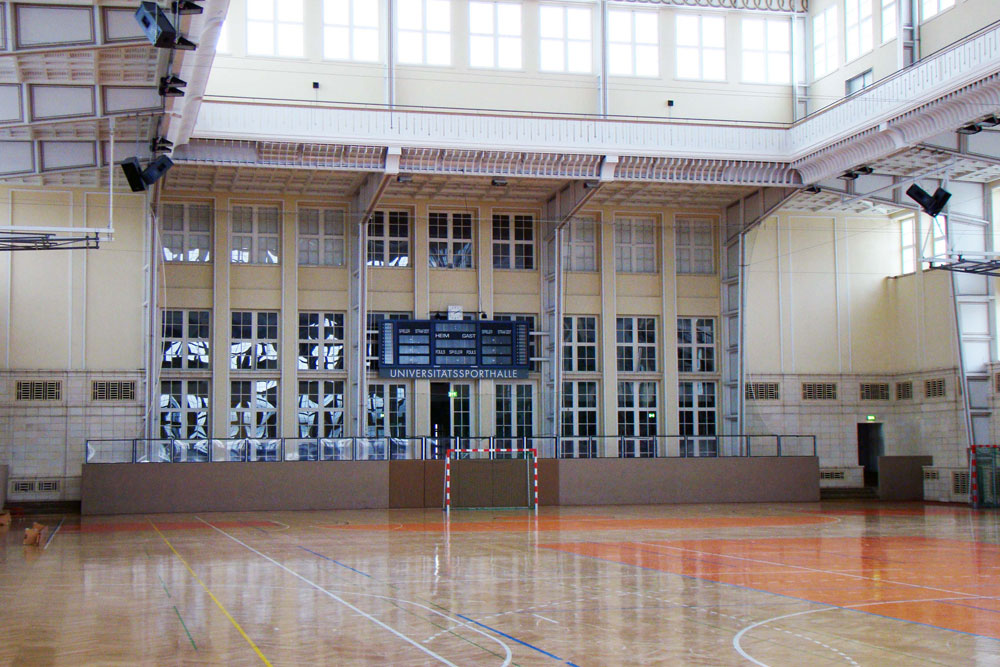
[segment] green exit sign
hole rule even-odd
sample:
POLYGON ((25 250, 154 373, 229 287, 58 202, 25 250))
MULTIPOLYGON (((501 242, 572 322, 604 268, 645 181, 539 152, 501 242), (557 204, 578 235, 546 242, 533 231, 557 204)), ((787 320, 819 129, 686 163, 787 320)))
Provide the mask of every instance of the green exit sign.
POLYGON ((865 419, 869 422, 873 422, 877 420, 877 416, 875 415, 867 415, 865 419))

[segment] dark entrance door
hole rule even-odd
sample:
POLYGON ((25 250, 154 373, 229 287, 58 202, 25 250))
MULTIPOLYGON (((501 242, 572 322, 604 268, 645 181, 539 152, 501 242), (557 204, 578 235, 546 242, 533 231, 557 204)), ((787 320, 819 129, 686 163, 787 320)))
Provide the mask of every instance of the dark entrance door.
POLYGON ((437 446, 432 448, 432 453, 435 458, 443 458, 451 435, 451 400, 449 395, 450 383, 444 382, 431 382, 430 387, 430 424, 432 440, 437 446))
POLYGON ((878 486, 878 457, 884 454, 883 424, 877 423, 859 423, 857 427, 858 437, 858 465, 864 466, 864 486, 878 486))

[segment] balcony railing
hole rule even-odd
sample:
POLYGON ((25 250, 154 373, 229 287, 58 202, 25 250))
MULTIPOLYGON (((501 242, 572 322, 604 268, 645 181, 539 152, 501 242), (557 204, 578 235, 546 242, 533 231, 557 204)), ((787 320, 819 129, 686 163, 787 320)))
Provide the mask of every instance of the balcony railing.
MULTIPOLYGON (((546 436, 512 437, 479 436, 466 438, 422 437, 265 438, 259 439, 87 439, 85 446, 85 461, 90 464, 123 463, 274 462, 349 461, 426 460, 443 459, 449 449, 536 449, 539 458, 692 458, 816 456, 816 435, 770 435, 658 436, 546 436)), ((508 458, 510 453, 495 453, 496 458, 508 458)))

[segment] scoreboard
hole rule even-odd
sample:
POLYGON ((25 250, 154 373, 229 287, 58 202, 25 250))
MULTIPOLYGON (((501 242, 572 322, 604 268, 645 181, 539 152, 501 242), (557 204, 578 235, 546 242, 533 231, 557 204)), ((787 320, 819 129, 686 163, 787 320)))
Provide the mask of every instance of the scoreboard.
POLYGON ((443 379, 511 379, 527 377, 530 364, 528 323, 511 321, 413 320, 382 320, 379 331, 379 376, 390 378, 443 379))

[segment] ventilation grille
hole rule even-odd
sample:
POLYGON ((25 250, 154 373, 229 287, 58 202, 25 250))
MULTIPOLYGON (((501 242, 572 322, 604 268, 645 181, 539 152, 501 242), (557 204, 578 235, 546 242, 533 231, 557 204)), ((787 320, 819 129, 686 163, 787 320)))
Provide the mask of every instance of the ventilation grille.
POLYGON ((32 480, 12 480, 10 486, 10 491, 12 494, 21 493, 29 493, 35 491, 35 482, 32 480))
POLYGON ((935 470, 925 470, 923 473, 923 480, 939 480, 939 471, 935 470))
POLYGON ((779 400, 779 384, 768 382, 754 382, 745 384, 745 398, 748 400, 779 400))
POLYGON ((860 383, 860 399, 868 401, 889 401, 889 383, 860 383))
POLYGON ((913 397, 913 383, 910 381, 896 382, 896 400, 911 400, 913 397))
POLYGON ((11 480, 9 486, 9 493, 14 494, 37 493, 55 493, 60 491, 61 487, 61 480, 57 479, 18 479, 16 480, 11 480))
POLYGON ((820 471, 820 480, 845 480, 845 472, 842 470, 835 470, 833 471, 820 471))
POLYGON ((835 383, 802 383, 802 400, 837 400, 837 387, 835 383))
POLYGON ((17 381, 16 386, 16 400, 21 401, 54 401, 61 400, 61 381, 17 381))
POLYGON ((36 484, 36 492, 55 492, 59 491, 60 485, 60 480, 38 480, 36 484))
POLYGON ((932 398, 945 397, 946 394, 945 389, 945 380, 942 378, 925 381, 925 396, 928 398, 932 398))
POLYGON ((92 384, 92 400, 97 401, 131 401, 135 400, 135 381, 94 381, 92 384))
POLYGON ((952 475, 952 493, 958 495, 968 495, 970 491, 970 473, 966 471, 955 471, 952 475))

